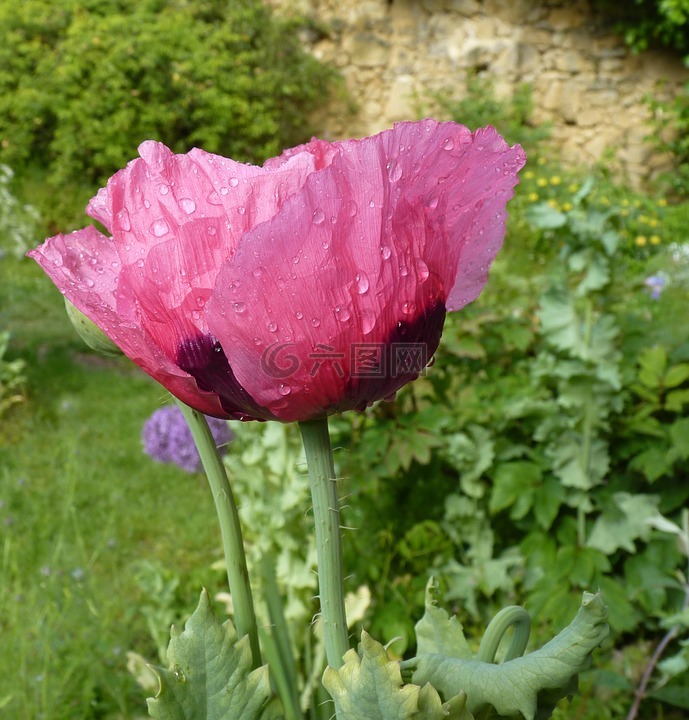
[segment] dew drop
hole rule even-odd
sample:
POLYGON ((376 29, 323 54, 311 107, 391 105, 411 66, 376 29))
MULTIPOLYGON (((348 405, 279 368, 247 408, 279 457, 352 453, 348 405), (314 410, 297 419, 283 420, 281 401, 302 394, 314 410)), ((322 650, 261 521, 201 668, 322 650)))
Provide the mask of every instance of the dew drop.
POLYGON ((333 309, 337 319, 342 322, 346 322, 351 317, 347 307, 337 306, 333 309))
POLYGON ((325 241, 321 243, 323 244, 322 245, 323 249, 327 250, 330 247, 329 242, 325 241))
POLYGON ((237 187, 239 182, 239 181, 236 177, 233 177, 229 178, 229 185, 232 187, 237 187))
POLYGON ((241 302, 235 302, 237 303, 233 303, 233 308, 236 313, 240 314, 244 312, 246 308, 246 307, 245 303, 241 302))
POLYGON ((356 202, 352 201, 350 204, 349 209, 349 213, 350 217, 355 217, 358 211, 358 206, 356 202))
POLYGON ((136 263, 137 267, 142 268, 144 267, 144 260, 142 259, 138 259, 136 263))
POLYGON ((162 196, 167 195, 169 192, 169 186, 164 184, 160 186, 159 191, 162 196))
POLYGON ((273 333, 277 332, 278 328, 278 324, 273 321, 271 321, 267 326, 269 331, 273 333))
POLYGON ((262 273, 263 271, 261 267, 257 267, 252 271, 252 275, 255 277, 259 277, 262 273))
POLYGON ((246 212, 246 208, 243 206, 239 206, 237 207, 237 211, 240 215, 244 215, 246 212))
POLYGON ((405 277, 409 274, 409 270, 407 266, 403 264, 404 265, 400 265, 399 270, 400 275, 401 277, 405 277))
POLYGON ((161 237, 165 235, 169 230, 168 224, 165 220, 161 218, 153 222, 148 230, 156 237, 161 237))
POLYGON ((299 320, 303 319, 303 313, 300 311, 296 311, 295 314, 296 319, 299 320))
POLYGON ((443 145, 443 149, 447 151, 449 151, 453 149, 455 145, 453 139, 451 138, 447 138, 444 143, 443 145))
POLYGON ((361 295, 365 294, 369 288, 369 281, 365 273, 361 272, 356 275, 355 279, 357 292, 361 295))
POLYGON ((439 202, 439 198, 437 196, 432 198, 429 202, 429 208, 433 209, 437 208, 439 202))
POLYGON ((219 189, 220 195, 225 196, 228 194, 229 190, 228 188, 223 186, 219 189))
POLYGON ((416 309, 416 303, 410 301, 406 301, 400 304, 400 308, 403 313, 407 315, 412 314, 416 309))
POLYGON ((400 164, 393 160, 392 160, 387 163, 386 167, 388 175, 389 182, 396 182, 400 180, 403 174, 403 170, 400 164))
POLYGON ((127 209, 123 207, 117 214, 117 218, 119 222, 120 229, 126 232, 130 230, 131 226, 130 217, 127 209))
POLYGON ((375 201, 372 199, 369 203, 369 207, 371 208, 375 208, 375 201))
POLYGON ((284 384, 280 384, 278 387, 278 391, 280 395, 285 396, 289 395, 291 391, 291 387, 288 385, 284 384))
POLYGON ((421 259, 417 258, 415 262, 417 278, 421 283, 425 282, 428 278, 430 274, 429 268, 425 262, 421 259))
POLYGON ((363 334, 369 334, 374 328, 376 324, 376 319, 374 314, 370 311, 362 310, 359 316, 361 320, 361 329, 363 334))
POLYGON ((381 255, 384 260, 388 260, 391 256, 392 253, 390 248, 387 246, 381 246, 380 251, 381 251, 381 255))
POLYGON ((207 231, 209 235, 213 236, 217 233, 217 229, 216 227, 211 225, 207 227, 207 231))
POLYGON ((321 208, 317 208, 312 215, 312 219, 313 223, 319 225, 323 223, 325 219, 325 213, 321 208))
POLYGON ((196 203, 190 198, 182 198, 178 201, 179 205, 185 214, 190 215, 196 210, 196 203))
POLYGON ((297 264, 299 263, 299 258, 298 256, 294 256, 292 259, 292 263, 296 265, 297 264))
POLYGON ((95 284, 93 280, 90 278, 86 278, 85 283, 87 287, 92 288, 93 288, 95 284))
POLYGON ((149 202, 146 198, 143 202, 143 204, 146 209, 150 209, 151 205, 150 200, 149 202))
POLYGON ((213 191, 206 198, 207 202, 212 205, 222 205, 222 201, 220 197, 217 192, 213 191))
POLYGON ((314 317, 311 321, 311 325, 314 327, 319 327, 321 323, 320 319, 316 317, 314 317))

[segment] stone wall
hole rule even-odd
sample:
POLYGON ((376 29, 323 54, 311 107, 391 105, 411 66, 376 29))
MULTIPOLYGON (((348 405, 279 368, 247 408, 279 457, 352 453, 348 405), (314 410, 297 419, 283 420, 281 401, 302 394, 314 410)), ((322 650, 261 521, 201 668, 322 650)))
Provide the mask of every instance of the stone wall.
POLYGON ((372 134, 399 120, 416 118, 434 111, 428 92, 441 91, 458 98, 466 88, 466 78, 475 73, 492 79, 498 97, 509 97, 519 84, 530 83, 534 95, 534 123, 549 122, 565 163, 588 164, 600 159, 609 148, 615 152, 619 170, 636 184, 668 162, 654 153, 647 142, 649 110, 643 99, 650 92, 666 97, 689 77, 679 58, 655 51, 633 56, 618 36, 590 11, 587 0, 270 0, 280 12, 296 11, 316 19, 327 32, 305 35, 304 42, 317 58, 336 66, 345 78, 348 93, 358 107, 350 116, 334 105, 326 114, 323 124, 331 138, 372 134))

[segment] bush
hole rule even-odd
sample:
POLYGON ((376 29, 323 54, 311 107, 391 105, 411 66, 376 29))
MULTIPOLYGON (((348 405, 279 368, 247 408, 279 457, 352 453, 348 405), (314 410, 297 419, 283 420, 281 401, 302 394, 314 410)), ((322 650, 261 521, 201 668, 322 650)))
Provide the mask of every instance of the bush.
POLYGON ((0 21, 5 39, 0 54, 0 159, 16 167, 30 162, 47 168, 52 182, 78 181, 101 182, 131 159, 137 145, 145 139, 158 139, 179 152, 196 145, 246 161, 259 161, 308 136, 308 114, 323 101, 334 75, 301 50, 298 23, 275 18, 259 0, 207 0, 191 3, 181 0, 88 0, 78 3, 68 0, 28 0, 19 4, 13 0, 0 0, 0 21))

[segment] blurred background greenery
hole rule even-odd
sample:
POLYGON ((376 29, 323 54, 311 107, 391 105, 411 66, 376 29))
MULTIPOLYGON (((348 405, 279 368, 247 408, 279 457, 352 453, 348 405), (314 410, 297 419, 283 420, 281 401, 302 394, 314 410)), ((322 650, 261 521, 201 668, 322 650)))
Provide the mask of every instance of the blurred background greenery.
MULTIPOLYGON (((332 421, 345 508, 348 590, 359 590, 353 614, 398 657, 414 651, 413 625, 423 612, 423 590, 430 572, 438 576, 449 607, 476 639, 496 609, 511 603, 525 604, 534 617, 536 645, 569 621, 584 589, 603 589, 614 633, 582 681, 582 694, 557 710, 560 718, 625 718, 642 675, 662 637, 672 634, 636 717, 678 719, 689 711, 689 569, 681 532, 689 497, 689 336, 689 218, 686 96, 657 116, 672 135, 648 131, 675 159, 675 171, 653 187, 631 191, 602 164, 592 168, 563 168, 545 126, 534 126, 528 86, 507 101, 496 99, 489 81, 476 77, 463 97, 436 96, 444 114, 473 128, 491 122, 512 142, 522 142, 530 159, 510 208, 507 240, 482 298, 447 321, 443 344, 426 376, 400 392, 396 401, 332 421)), ((69 325, 60 294, 23 253, 48 234, 84 225, 83 206, 105 179, 132 157, 140 141, 155 137, 180 152, 194 145, 254 163, 310 137, 312 113, 343 92, 335 72, 302 51, 298 34, 314 20, 277 18, 258 1, 92 0, 88 2, 0 0, 0 90, 0 485, 0 712, 4 718, 141 718, 145 705, 139 656, 161 663, 168 626, 190 614, 202 585, 217 593, 224 588, 212 502, 202 478, 153 462, 141 452, 140 427, 165 398, 163 390, 123 359, 103 358, 87 350, 69 325)), ((316 611, 307 483, 296 433, 286 426, 233 424, 237 437, 226 460, 236 484, 253 567, 273 555, 293 633, 303 632, 316 611)), ((685 55, 686 2, 636 3, 639 14, 619 19, 631 44, 661 42, 685 55)), ((304 678, 319 673, 318 649, 304 636, 295 638, 304 678)))

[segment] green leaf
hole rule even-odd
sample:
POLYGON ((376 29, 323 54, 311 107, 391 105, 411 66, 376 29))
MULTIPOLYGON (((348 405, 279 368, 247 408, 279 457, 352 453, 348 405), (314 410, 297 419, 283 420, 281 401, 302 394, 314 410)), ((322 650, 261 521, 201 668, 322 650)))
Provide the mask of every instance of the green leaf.
POLYGON ((660 386, 663 380, 667 361, 667 354, 665 349, 661 346, 654 346, 644 351, 639 358, 640 369, 639 374, 639 379, 642 384, 649 388, 656 388, 660 386))
POLYGON ((334 700, 338 720, 441 720, 447 718, 454 720, 472 720, 464 709, 466 699, 462 692, 446 695, 452 699, 443 703, 435 689, 427 683, 423 688, 418 685, 403 683, 399 661, 390 660, 384 647, 363 631, 359 652, 350 649, 345 655, 343 666, 338 670, 328 666, 323 677, 323 684, 334 700))
POLYGON ((451 657, 440 654, 424 654, 406 662, 404 666, 414 668, 412 678, 415 683, 430 683, 446 697, 455 696, 461 689, 467 693, 467 709, 473 714, 489 707, 494 708, 500 717, 510 717, 520 713, 527 720, 535 720, 537 711, 539 717, 546 717, 559 699, 572 692, 578 674, 590 665, 592 652, 610 633, 606 622, 607 610, 599 594, 584 593, 581 607, 572 623, 542 648, 528 655, 499 665, 451 657))
POLYGON ((238 640, 232 623, 228 620, 221 624, 212 612, 208 595, 204 588, 197 608, 187 622, 183 631, 173 625, 167 653, 170 669, 153 668, 159 680, 160 688, 155 698, 148 698, 149 716, 162 720, 272 720, 281 717, 278 701, 272 696, 267 666, 251 670, 252 659, 248 635, 238 640))
POLYGON ((689 378, 689 363, 682 363, 671 367, 666 373, 664 377, 663 384, 666 388, 673 388, 679 386, 689 378))
POLYGON ((539 203, 531 206, 526 210, 526 218, 533 226, 539 229, 556 229, 564 226, 567 221, 567 215, 556 210, 546 203, 539 203))
POLYGON ((633 495, 623 492, 618 492, 613 495, 613 504, 607 508, 597 517, 587 543, 589 547, 595 548, 606 554, 610 554, 621 548, 633 554, 636 550, 634 542, 637 539, 646 540, 650 534, 649 520, 657 516, 659 500, 657 496, 645 494, 633 495))
POLYGON ((465 659, 471 658, 473 654, 465 638, 462 625, 455 615, 449 616, 447 612, 437 605, 438 595, 438 582, 432 577, 426 585, 425 612, 422 618, 416 625, 417 654, 436 654, 465 659))
POLYGON ((670 429, 670 434, 673 444, 672 450, 675 455, 682 459, 689 459, 689 418, 682 418, 674 422, 670 429))

